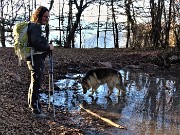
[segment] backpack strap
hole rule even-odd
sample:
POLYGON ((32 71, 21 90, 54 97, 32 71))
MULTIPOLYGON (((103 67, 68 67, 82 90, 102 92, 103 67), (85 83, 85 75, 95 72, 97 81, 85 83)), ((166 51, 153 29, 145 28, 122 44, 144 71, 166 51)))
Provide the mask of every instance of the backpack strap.
POLYGON ((31 39, 29 38, 30 36, 29 25, 30 27, 31 23, 30 21, 28 24, 27 37, 28 35, 28 45, 26 46, 30 47, 31 39))
POLYGON ((28 26, 27 34, 28 38, 28 42, 27 46, 30 47, 30 54, 32 65, 33 67, 34 65, 33 57, 34 53, 34 49, 30 46, 31 41, 30 34, 31 34, 29 28, 30 24, 31 26, 31 21, 30 23, 29 21, 28 26))

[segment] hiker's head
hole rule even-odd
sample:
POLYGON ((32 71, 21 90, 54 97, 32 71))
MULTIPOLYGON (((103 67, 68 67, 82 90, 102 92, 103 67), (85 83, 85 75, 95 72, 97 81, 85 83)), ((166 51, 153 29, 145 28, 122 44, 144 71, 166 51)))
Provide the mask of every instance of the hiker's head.
POLYGON ((31 22, 43 24, 48 24, 49 18, 49 10, 45 7, 44 6, 40 6, 33 14, 31 17, 31 22))

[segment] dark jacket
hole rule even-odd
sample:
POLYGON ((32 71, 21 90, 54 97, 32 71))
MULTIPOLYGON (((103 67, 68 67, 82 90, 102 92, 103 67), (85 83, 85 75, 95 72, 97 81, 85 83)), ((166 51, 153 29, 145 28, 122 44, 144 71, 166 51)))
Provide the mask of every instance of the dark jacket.
POLYGON ((36 24, 31 22, 28 28, 28 34, 29 42, 29 46, 34 48, 35 51, 43 52, 50 51, 50 46, 49 46, 47 38, 46 38, 44 33, 43 35, 43 32, 41 28, 41 25, 40 24, 36 24))

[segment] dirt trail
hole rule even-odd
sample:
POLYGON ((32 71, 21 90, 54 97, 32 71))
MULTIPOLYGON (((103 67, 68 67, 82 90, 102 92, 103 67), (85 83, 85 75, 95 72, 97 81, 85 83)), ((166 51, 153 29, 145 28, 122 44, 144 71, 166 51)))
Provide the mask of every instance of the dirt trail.
MULTIPOLYGON (((20 135, 29 134, 74 134, 72 135, 81 134, 109 134, 104 130, 111 127, 107 125, 101 121, 91 116, 87 115, 87 113, 83 111, 79 112, 69 112, 61 108, 57 108, 57 112, 55 120, 53 117, 53 113, 47 111, 47 105, 43 105, 43 109, 49 117, 46 119, 34 119, 31 115, 31 113, 28 108, 27 101, 27 96, 30 79, 30 74, 27 68, 26 62, 22 62, 22 66, 18 67, 17 57, 15 56, 13 48, 0 48, 0 104, 0 134, 16 134, 20 135)), ((58 48, 53 51, 54 65, 54 76, 55 80, 65 77, 63 76, 68 73, 85 73, 90 69, 104 65, 101 62, 109 63, 113 66, 111 67, 120 69, 129 68, 136 70, 148 70, 150 74, 153 74, 153 70, 164 70, 173 71, 175 75, 179 70, 180 63, 178 59, 171 65, 168 59, 165 65, 166 57, 169 58, 175 54, 165 54, 161 51, 134 51, 126 49, 66 49, 58 48)), ((44 77, 43 88, 48 89, 48 58, 46 64, 44 77)))

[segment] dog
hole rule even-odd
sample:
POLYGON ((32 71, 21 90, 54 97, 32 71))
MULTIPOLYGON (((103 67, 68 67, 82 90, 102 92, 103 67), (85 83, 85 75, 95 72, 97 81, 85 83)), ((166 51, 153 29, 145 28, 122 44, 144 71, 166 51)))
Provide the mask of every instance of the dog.
POLYGON ((81 80, 81 84, 83 89, 83 93, 86 94, 87 90, 90 90, 88 89, 92 88, 92 91, 90 95, 88 96, 93 96, 94 92, 97 90, 100 85, 107 84, 109 91, 108 89, 108 94, 104 97, 109 97, 112 93, 115 86, 119 91, 118 94, 119 97, 121 91, 124 95, 126 92, 126 90, 124 86, 122 81, 122 77, 120 73, 116 69, 110 68, 97 68, 95 69, 89 70, 86 74, 81 80))

